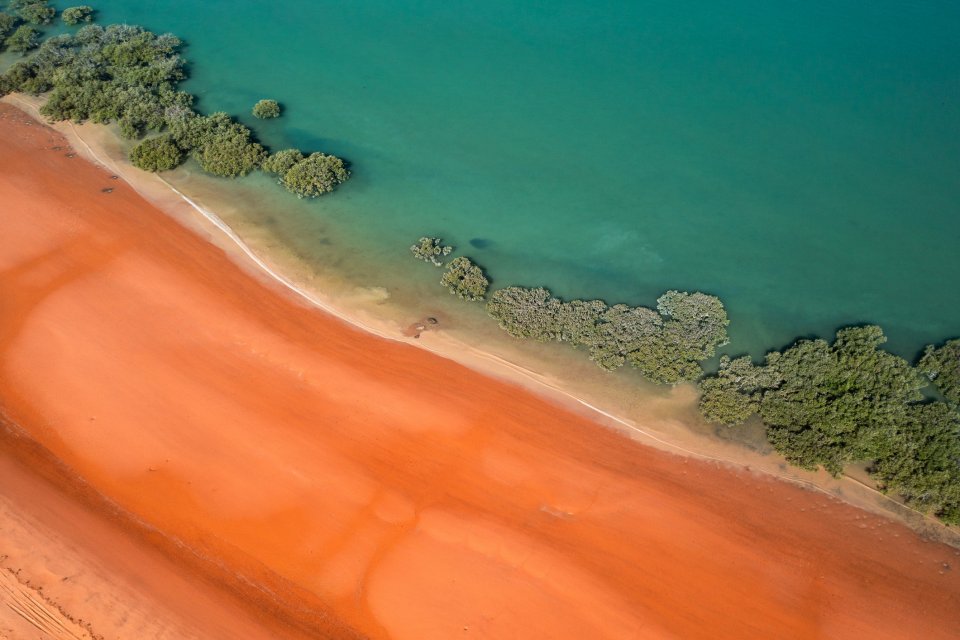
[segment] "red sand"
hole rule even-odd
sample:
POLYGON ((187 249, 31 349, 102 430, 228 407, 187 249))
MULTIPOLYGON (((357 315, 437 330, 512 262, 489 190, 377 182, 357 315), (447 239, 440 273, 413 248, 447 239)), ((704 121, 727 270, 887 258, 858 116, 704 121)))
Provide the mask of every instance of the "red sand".
MULTIPOLYGON (((776 480, 653 451, 512 385, 490 379, 418 349, 366 335, 253 279, 213 247, 150 206, 127 185, 78 158, 69 158, 62 137, 6 105, 0 109, 0 411, 29 438, 6 434, 2 449, 46 476, 135 545, 115 548, 130 559, 110 566, 120 580, 136 572, 139 554, 162 552, 167 569, 136 578, 160 609, 193 621, 200 636, 219 637, 192 617, 170 581, 186 578, 224 608, 209 613, 224 620, 240 605, 258 620, 248 634, 295 637, 288 623, 315 637, 431 638, 955 638, 960 627, 960 554, 948 546, 923 541, 905 527, 776 480), (59 459, 78 477, 54 470, 59 459), (97 492, 123 510, 110 509, 97 492)), ((23 480, 0 488, 32 509, 46 495, 23 480)), ((99 534, 77 520, 64 524, 63 536, 88 539, 99 534)), ((93 630, 110 637, 111 614, 105 610, 93 630)))

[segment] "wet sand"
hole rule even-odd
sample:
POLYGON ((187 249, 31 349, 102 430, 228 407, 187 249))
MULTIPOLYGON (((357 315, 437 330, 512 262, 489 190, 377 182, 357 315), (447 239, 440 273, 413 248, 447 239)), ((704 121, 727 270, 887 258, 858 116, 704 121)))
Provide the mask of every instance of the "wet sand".
MULTIPOLYGON (((950 547, 922 540, 903 526, 765 476, 654 451, 518 387, 488 378, 422 350, 370 336, 248 275, 222 252, 149 205, 125 183, 71 154, 61 136, 0 104, 0 407, 8 427, 2 446, 18 481, 4 482, 0 491, 12 513, 32 523, 55 493, 87 519, 46 519, 46 540, 86 540, 72 546, 78 560, 114 578, 77 587, 92 594, 120 585, 91 615, 80 595, 64 596, 59 606, 105 637, 117 636, 128 613, 154 608, 153 617, 202 637, 222 637, 226 623, 243 627, 237 637, 535 638, 951 638, 960 626, 960 555, 950 547), (198 591, 220 628, 197 619, 177 580, 198 591), (96 559, 93 548, 110 549, 111 564, 96 559), (123 584, 137 584, 139 597, 124 596, 123 584), (164 570, 141 571, 147 556, 164 570)), ((43 567, 4 538, 5 567, 43 567)))

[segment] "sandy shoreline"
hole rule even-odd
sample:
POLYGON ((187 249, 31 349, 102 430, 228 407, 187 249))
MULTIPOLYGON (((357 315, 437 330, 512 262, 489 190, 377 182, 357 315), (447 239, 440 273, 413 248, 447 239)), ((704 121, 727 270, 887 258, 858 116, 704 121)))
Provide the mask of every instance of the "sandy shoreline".
MULTIPOLYGON (((236 637, 350 637, 431 639, 456 636, 581 638, 906 637, 949 638, 960 624, 958 551, 920 538, 898 524, 765 476, 654 451, 512 384, 498 381, 399 341, 382 340, 301 304, 252 278, 225 254, 152 207, 130 186, 80 159, 67 157, 63 138, 0 105, 0 199, 7 204, 0 214, 0 408, 12 432, 3 440, 2 530, 72 548, 76 562, 119 586, 111 602, 103 603, 104 579, 52 599, 104 637, 115 637, 125 619, 160 620, 170 630, 145 637, 223 637, 223 632, 190 614, 190 602, 177 601, 178 578, 197 590, 217 624, 243 627, 236 637), (33 476, 56 463, 76 477, 58 484, 63 506, 33 476), (114 512, 69 492, 80 485, 117 506, 114 512), (83 508, 65 524, 29 511, 83 508), (50 453, 23 470, 22 445, 50 453), (88 549, 115 549, 118 561, 109 566, 88 549), (147 575, 135 574, 148 555, 158 568, 147 575)), ((4 566, 63 577, 72 571, 33 557, 4 537, 4 566)))
MULTIPOLYGON (((294 297, 372 335, 421 348, 464 365, 486 375, 524 386, 545 397, 591 417, 647 445, 674 453, 755 470, 843 500, 859 507, 896 518, 924 534, 960 547, 960 534, 942 526, 936 519, 926 516, 875 490, 865 475, 850 475, 837 479, 823 473, 813 473, 786 466, 778 455, 760 454, 735 443, 724 442, 690 430, 678 419, 643 414, 643 422, 620 415, 584 398, 565 380, 559 380, 518 363, 514 359, 481 349, 442 331, 425 333, 422 340, 415 340, 405 333, 403 323, 363 304, 364 300, 330 297, 323 287, 308 286, 287 276, 283 267, 273 263, 263 251, 255 249, 212 210, 197 202, 161 176, 136 170, 112 146, 113 136, 104 126, 87 124, 78 126, 66 122, 53 125, 84 158, 120 176, 141 195, 160 209, 226 252, 236 263, 257 278, 277 286, 294 297)), ((43 121, 38 111, 40 99, 14 93, 1 99, 43 121)), ((685 397, 680 403, 693 403, 696 391, 688 385, 680 385, 670 395, 685 397)))

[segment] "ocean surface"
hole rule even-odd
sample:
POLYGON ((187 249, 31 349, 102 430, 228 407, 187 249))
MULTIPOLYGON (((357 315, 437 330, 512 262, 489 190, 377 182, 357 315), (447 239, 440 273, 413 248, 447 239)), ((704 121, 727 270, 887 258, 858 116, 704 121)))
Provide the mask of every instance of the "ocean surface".
POLYGON ((902 1, 611 1, 291 0, 283 3, 167 0, 114 0, 97 3, 99 23, 130 22, 183 37, 191 78, 183 87, 198 96, 202 111, 227 111, 254 127, 265 145, 331 152, 351 160, 355 177, 335 195, 302 203, 262 176, 244 179, 253 217, 260 216, 293 251, 320 269, 334 268, 387 291, 398 300, 449 297, 437 283, 439 272, 410 258, 407 247, 421 235, 440 235, 487 269, 495 284, 545 285, 559 295, 649 305, 666 289, 702 290, 721 296, 732 318, 730 353, 761 353, 806 335, 829 336, 843 324, 873 322, 883 325, 893 350, 911 358, 925 344, 960 335, 960 4, 954 0, 902 1), (269 96, 285 105, 281 119, 263 123, 248 115, 253 102, 269 96))

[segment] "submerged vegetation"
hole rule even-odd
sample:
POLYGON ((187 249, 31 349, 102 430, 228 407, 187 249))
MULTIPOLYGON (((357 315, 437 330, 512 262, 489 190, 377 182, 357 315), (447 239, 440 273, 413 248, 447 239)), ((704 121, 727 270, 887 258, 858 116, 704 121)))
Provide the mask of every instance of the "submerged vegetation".
MULTIPOLYGON (((190 156, 208 174, 231 178, 247 175, 265 163, 264 169, 279 176, 280 183, 299 197, 314 197, 329 193, 351 176, 342 158, 322 153, 305 154, 292 149, 270 156, 251 131, 224 112, 203 115, 193 110, 193 96, 176 88, 185 77, 183 60, 179 54, 182 42, 172 34, 157 35, 134 25, 83 26, 74 33, 47 38, 34 55, 13 65, 0 78, 0 95, 16 92, 48 96, 40 111, 51 121, 116 123, 122 136, 136 141, 149 134, 160 134, 140 141, 130 152, 131 163, 146 171, 172 170, 190 156)), ((35 47, 38 32, 28 25, 20 25, 5 41, 12 51, 26 51, 35 47)), ((83 5, 64 12, 64 21, 70 24, 89 21, 93 10, 83 5)), ((279 114, 279 104, 267 99, 254 108, 267 118, 279 114)), ((46 16, 31 3, 20 1, 16 3, 19 16, 46 16)), ((18 19, 12 17, 0 19, 0 31, 13 29, 18 19)))

